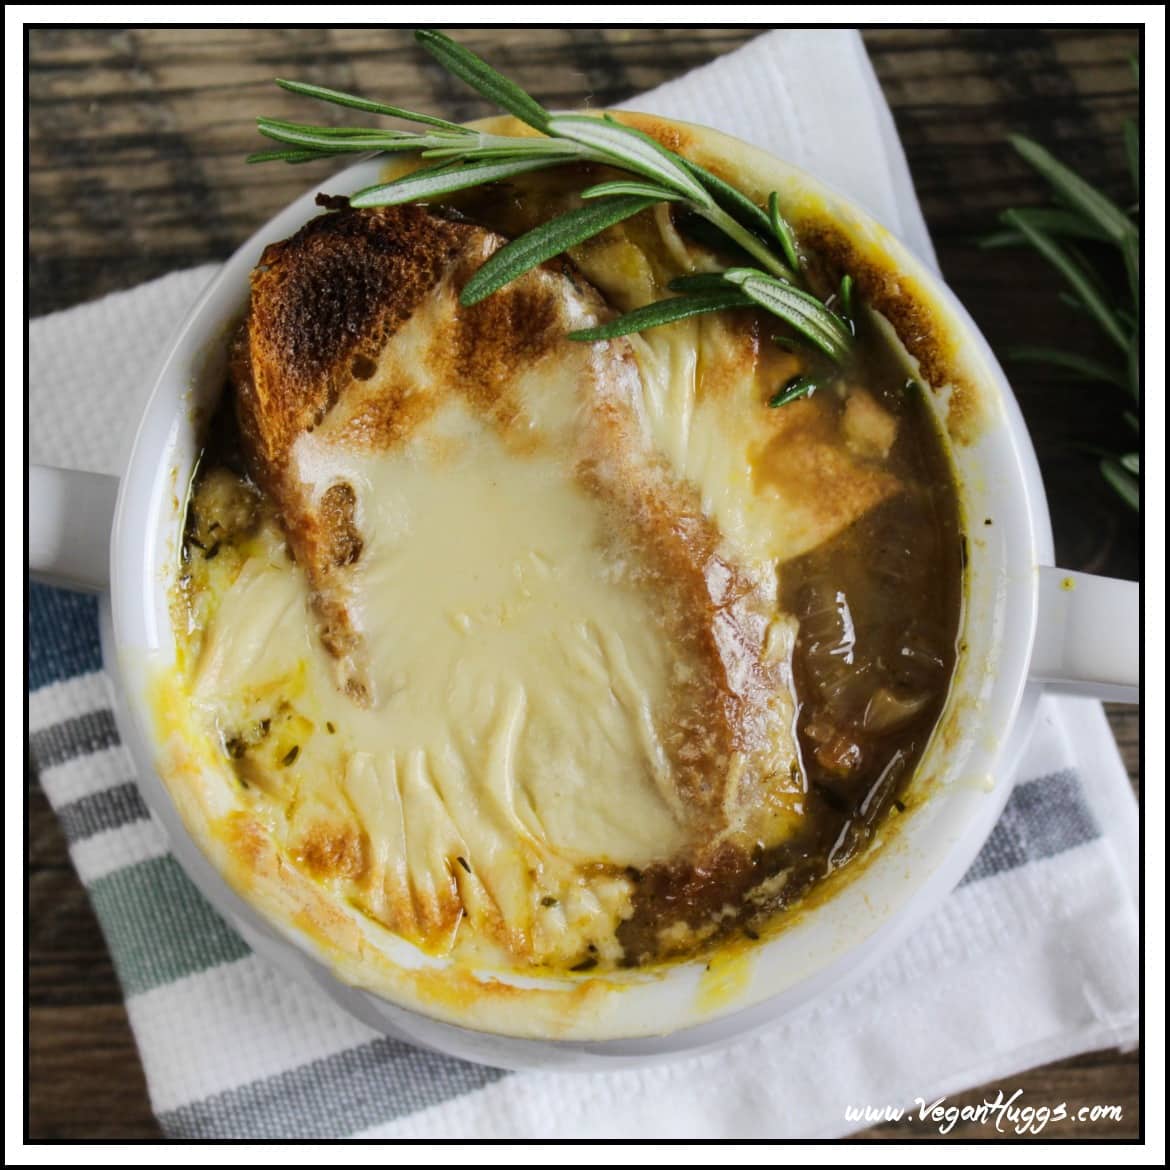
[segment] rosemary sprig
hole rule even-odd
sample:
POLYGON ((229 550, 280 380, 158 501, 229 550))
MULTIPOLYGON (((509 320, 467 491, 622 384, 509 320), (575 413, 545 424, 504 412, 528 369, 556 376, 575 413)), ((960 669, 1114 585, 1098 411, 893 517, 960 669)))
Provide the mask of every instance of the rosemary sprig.
MULTIPOLYGON (((1051 236, 1104 241, 1109 238, 1105 231, 1079 213, 1061 208, 1016 209, 1015 215, 1037 229, 1051 236)), ((982 248, 987 249, 1016 246, 1027 243, 1026 237, 1017 229, 1007 227, 1004 231, 985 234, 978 242, 982 248)))
POLYGON ((792 232, 779 211, 778 192, 772 192, 769 197, 768 214, 770 227, 777 240, 780 244, 789 265, 795 271, 799 269, 799 261, 792 232))
POLYGON ((1122 389, 1128 389, 1129 381, 1125 373, 1114 366, 1080 354, 1054 347, 1036 346, 1015 346, 1004 351, 1008 357, 1017 361, 1041 363, 1058 366, 1071 376, 1081 380, 1112 383, 1122 389))
MULTIPOLYGON (((1025 346, 1006 351, 1011 359, 1053 365, 1072 377, 1129 390, 1135 400, 1140 400, 1140 232, 1133 217, 1069 168, 1043 146, 1019 135, 1009 138, 1013 148, 1050 184, 1057 206, 1006 210, 999 217, 1005 229, 985 236, 980 243, 985 248, 1030 246, 1060 273, 1068 286, 1058 297, 1092 321, 1120 352, 1115 362, 1101 361, 1073 351, 1041 346, 1025 346), (1081 245, 1118 258, 1113 273, 1097 268, 1081 245), (1117 297, 1123 288, 1128 298, 1117 297)), ((1125 502, 1136 509, 1140 503, 1140 466, 1136 452, 1114 455, 1102 451, 1099 464, 1103 477, 1125 502)), ((1127 163, 1136 197, 1140 198, 1140 135, 1132 119, 1123 126, 1127 163)), ((1125 412, 1136 434, 1141 434, 1136 414, 1125 412)))
POLYGON ((287 91, 370 113, 400 118, 404 120, 446 129, 457 134, 471 133, 467 128, 440 118, 388 105, 313 84, 276 78, 276 84, 287 91))
POLYGON ((1009 140, 1018 153, 1048 181, 1056 193, 1074 210, 1079 212, 1091 223, 1095 224, 1117 243, 1129 236, 1136 235, 1136 226, 1114 203, 1053 156, 1046 148, 1022 136, 1012 135, 1009 140))
POLYGON ((1008 210, 1001 217, 1002 222, 1018 230, 1024 239, 1064 276, 1074 293, 1105 333, 1124 351, 1128 341, 1126 331, 1114 310, 1105 298, 1093 273, 1066 248, 1059 244, 1055 238, 1035 227, 1013 210, 1008 210))
POLYGON ((1135 510, 1140 507, 1140 471, 1137 452, 1118 457, 1112 456, 1103 458, 1099 464, 1101 472, 1105 479, 1129 506, 1135 510))
POLYGON ((539 131, 545 132, 552 115, 527 93, 489 66, 476 55, 435 30, 422 29, 415 32, 417 42, 451 73, 465 82, 495 104, 539 131))
POLYGON ((245 158, 247 163, 259 163, 273 161, 280 161, 296 164, 323 159, 331 156, 327 153, 308 148, 299 150, 295 149, 254 152, 245 158))
POLYGON ((852 333, 854 330, 853 291, 854 283, 851 275, 845 274, 841 279, 838 298, 840 308, 839 313, 852 333))
POLYGON ((642 306, 606 323, 569 334, 570 338, 580 341, 593 341, 606 340, 635 333, 698 315, 730 309, 751 306, 753 302, 743 293, 726 283, 722 290, 703 291, 661 300, 642 306))
POLYGON ((739 190, 702 166, 679 156, 683 164, 698 180, 711 195, 715 202, 735 220, 742 224, 762 240, 769 240, 772 229, 767 214, 739 190))
POLYGON ((643 176, 684 198, 698 211, 716 207, 713 197, 686 168, 677 163, 673 155, 649 136, 632 133, 618 122, 581 115, 567 115, 553 118, 547 127, 550 136, 569 140, 587 148, 594 158, 643 176))
POLYGON ((350 205, 357 208, 398 205, 449 194, 486 183, 498 181, 548 166, 547 160, 538 158, 496 161, 490 159, 471 162, 457 168, 447 165, 425 168, 390 183, 377 185, 362 189, 349 198, 350 205))
POLYGON ((759 305, 785 320, 837 364, 843 363, 848 355, 852 339, 850 331, 843 321, 829 310, 811 294, 752 269, 736 268, 723 273, 724 279, 740 287, 746 295, 759 305))
MULTIPOLYGON (((369 186, 349 198, 351 207, 377 207, 430 199, 548 167, 585 161, 626 172, 627 177, 597 183, 579 192, 584 205, 539 225, 499 249, 468 282, 459 298, 464 305, 473 305, 536 266, 654 204, 667 201, 712 230, 751 264, 678 282, 678 296, 641 307, 605 324, 570 335, 580 342, 621 336, 703 313, 753 305, 772 313, 839 366, 847 359, 852 341, 852 280, 846 276, 838 298, 844 320, 800 284, 801 262, 794 234, 781 214, 777 192, 770 193, 766 211, 721 177, 661 145, 656 139, 611 117, 553 113, 466 48, 435 30, 418 30, 415 38, 446 70, 538 132, 537 136, 488 134, 438 118, 307 83, 283 80, 276 83, 290 92, 369 113, 398 118, 423 127, 419 130, 311 125, 264 117, 256 119, 259 132, 283 147, 250 155, 249 162, 303 162, 337 155, 413 153, 431 164, 393 181, 369 186)), ((771 401, 789 394, 789 385, 771 401)))
POLYGON ((671 290, 683 294, 643 306, 602 325, 570 334, 575 340, 592 341, 627 335, 704 313, 755 305, 766 309, 783 320, 801 336, 836 363, 841 364, 847 358, 852 338, 849 326, 812 295, 789 284, 750 268, 736 268, 717 273, 704 273, 674 279, 670 285, 671 290))
POLYGON ((467 282, 460 295, 460 303, 466 306, 473 305, 529 270, 588 238, 652 205, 657 198, 640 195, 618 195, 566 212, 503 246, 488 259, 467 282))
POLYGON ((681 198, 677 193, 651 183, 634 180, 617 180, 597 184, 581 191, 579 196, 584 200, 614 195, 638 195, 650 198, 653 202, 666 201, 677 201, 681 198))
MULTIPOLYGON (((672 160, 674 164, 694 177, 701 193, 696 201, 691 187, 690 209, 714 227, 729 241, 748 253, 774 275, 787 279, 795 279, 795 269, 781 262, 769 245, 766 218, 761 209, 735 188, 704 168, 667 149, 650 136, 637 129, 618 122, 607 114, 603 122, 619 133, 622 148, 631 140, 641 140, 654 151, 672 160)), ((583 118, 584 122, 597 126, 597 119, 583 118)), ((611 165, 629 165, 611 159, 611 165)))

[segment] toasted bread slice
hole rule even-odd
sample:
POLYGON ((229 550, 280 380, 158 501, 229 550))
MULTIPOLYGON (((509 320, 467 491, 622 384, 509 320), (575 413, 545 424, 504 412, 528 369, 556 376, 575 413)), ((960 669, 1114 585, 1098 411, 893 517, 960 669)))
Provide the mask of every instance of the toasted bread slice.
POLYGON ((361 638, 335 585, 339 570, 359 559, 363 542, 354 515, 356 499, 352 485, 342 481, 323 486, 301 476, 293 465, 292 450, 299 438, 314 431, 337 404, 345 401, 376 369, 383 350, 424 299, 472 253, 492 250, 496 242, 481 228, 431 215, 421 207, 409 206, 365 211, 342 210, 315 218, 291 238, 268 245, 252 275, 250 308, 233 350, 232 371, 240 427, 252 473, 277 506, 294 558, 306 572, 322 624, 321 635, 328 650, 347 665, 345 685, 360 699, 368 688, 354 662, 361 638))
MULTIPOLYGON (((291 505, 285 475, 291 446, 302 433, 312 430, 351 387, 370 376, 372 360, 465 251, 486 244, 491 234, 475 226, 433 216, 418 206, 407 206, 365 211, 342 211, 317 217, 290 239, 268 245, 252 275, 251 308, 235 349, 233 371, 238 393, 238 416, 256 469, 282 505, 291 505)), ((320 538, 314 533, 307 543, 295 540, 296 550, 316 565, 324 554, 314 550, 320 538)))
POLYGON ((254 476, 276 504, 294 557, 308 577, 326 648, 339 662, 339 683, 361 702, 373 702, 373 679, 352 591, 365 540, 353 477, 337 461, 357 452, 381 452, 419 440, 438 442, 430 430, 435 414, 454 401, 517 448, 550 442, 554 431, 571 428, 584 403, 598 404, 618 387, 627 404, 638 374, 624 342, 592 347, 568 341, 567 332, 595 323, 605 306, 596 291, 565 265, 544 265, 472 308, 460 307, 457 293, 505 238, 478 226, 407 206, 358 211, 347 209, 320 216, 288 240, 268 246, 253 274, 250 310, 235 346, 232 367, 241 431, 254 476), (525 379, 538 370, 571 392, 524 397, 525 379), (555 421, 548 409, 568 411, 555 421))

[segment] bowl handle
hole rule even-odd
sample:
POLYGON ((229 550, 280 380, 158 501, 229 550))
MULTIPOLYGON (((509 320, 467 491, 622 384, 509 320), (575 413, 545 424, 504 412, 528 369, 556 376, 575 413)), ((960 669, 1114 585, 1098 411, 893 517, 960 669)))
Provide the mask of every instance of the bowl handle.
POLYGON ((1129 703, 1139 702, 1139 590, 1138 583, 1042 566, 1039 571, 1039 619, 1030 673, 1046 690, 1129 703))
POLYGON ((30 465, 28 472, 28 569, 30 578, 49 584, 77 590, 100 592, 108 588, 110 569, 110 544, 118 481, 115 477, 87 472, 30 465))

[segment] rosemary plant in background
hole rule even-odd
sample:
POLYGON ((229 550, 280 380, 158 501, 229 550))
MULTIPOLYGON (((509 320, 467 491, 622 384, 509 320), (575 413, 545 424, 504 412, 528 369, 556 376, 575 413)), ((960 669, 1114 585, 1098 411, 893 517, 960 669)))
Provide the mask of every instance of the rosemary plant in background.
POLYGON ((283 147, 251 155, 250 162, 281 161, 295 163, 342 155, 414 153, 430 164, 391 182, 368 187, 349 197, 352 208, 395 205, 430 199, 548 167, 581 162, 601 164, 625 173, 621 178, 591 185, 579 192, 584 204, 549 220, 501 247, 468 282, 461 295, 463 305, 475 304, 529 270, 656 203, 671 202, 704 224, 751 264, 677 279, 670 288, 677 295, 640 307, 610 322, 569 335, 579 341, 594 341, 637 332, 694 315, 755 305, 771 313, 828 359, 831 372, 817 377, 799 376, 777 390, 768 403, 778 407, 833 381, 852 344, 853 284, 848 276, 830 299, 837 312, 805 287, 797 241, 780 212, 778 194, 771 193, 766 211, 716 175, 668 149, 649 136, 608 116, 555 115, 477 56, 437 31, 419 30, 415 39, 449 71, 505 111, 539 132, 538 137, 487 134, 437 118, 306 83, 278 79, 277 84, 294 93, 419 125, 421 130, 309 125, 261 117, 257 121, 260 132, 283 147))
MULTIPOLYGON (((1029 246, 1060 272, 1069 287, 1061 296, 1071 306, 1091 320, 1114 348, 1114 359, 1102 361, 1071 350, 1037 346, 1016 347, 1006 350, 1007 358, 1055 366, 1076 379, 1113 386, 1132 397, 1131 407, 1122 415, 1133 431, 1135 448, 1139 440, 1141 323, 1140 236, 1136 216, 1140 194, 1140 137, 1136 122, 1130 118, 1124 125, 1125 148, 1136 200, 1130 212, 1124 211, 1033 140, 1018 136, 1009 138, 1014 148, 1051 185, 1055 203, 1046 207, 1006 210, 999 216, 1003 228, 979 241, 984 248, 1029 246), (1085 249, 1101 254, 1102 265, 1093 265, 1085 249)), ((1093 447, 1102 475, 1121 498, 1135 510, 1140 504, 1140 464, 1137 450, 1120 454, 1093 447)))

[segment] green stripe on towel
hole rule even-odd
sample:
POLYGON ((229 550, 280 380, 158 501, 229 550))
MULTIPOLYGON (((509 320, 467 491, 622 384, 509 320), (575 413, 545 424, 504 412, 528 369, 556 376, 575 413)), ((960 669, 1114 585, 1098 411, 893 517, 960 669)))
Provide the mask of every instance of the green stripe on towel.
POLYGON ((251 952, 241 938, 214 912, 170 855, 140 862, 97 879, 88 890, 107 939, 125 994, 139 994, 205 969, 246 956, 251 952))

